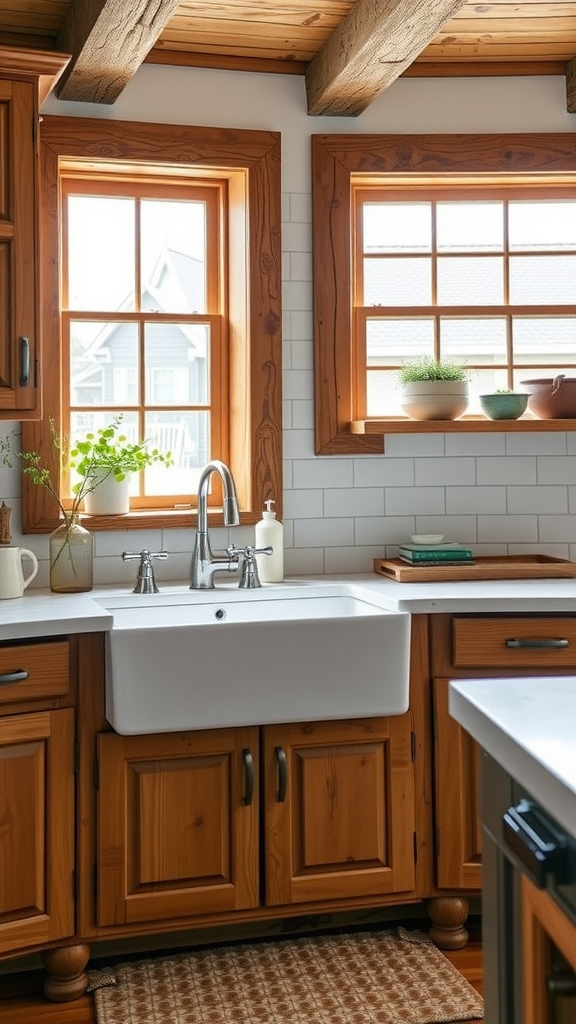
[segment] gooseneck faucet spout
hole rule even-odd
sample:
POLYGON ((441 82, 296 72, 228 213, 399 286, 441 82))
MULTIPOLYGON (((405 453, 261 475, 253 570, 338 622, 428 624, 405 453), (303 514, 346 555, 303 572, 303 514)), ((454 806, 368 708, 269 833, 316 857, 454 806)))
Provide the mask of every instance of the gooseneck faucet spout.
POLYGON ((198 522, 191 566, 190 589, 214 589, 214 573, 224 571, 235 572, 238 568, 238 556, 228 552, 213 554, 211 547, 208 526, 208 492, 210 479, 213 473, 217 473, 222 482, 223 494, 223 517, 225 526, 239 525, 240 521, 235 485, 230 469, 220 460, 211 460, 201 473, 198 489, 198 522))

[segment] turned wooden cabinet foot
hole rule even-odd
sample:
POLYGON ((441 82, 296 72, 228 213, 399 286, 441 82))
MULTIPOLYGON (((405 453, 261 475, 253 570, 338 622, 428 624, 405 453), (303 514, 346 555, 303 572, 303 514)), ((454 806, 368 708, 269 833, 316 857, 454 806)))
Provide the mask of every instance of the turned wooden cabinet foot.
POLYGON ((76 999, 85 993, 88 983, 88 976, 85 970, 90 954, 90 947, 86 944, 49 949, 42 952, 42 957, 48 976, 44 984, 44 993, 47 999, 56 1002, 64 1002, 76 999))
POLYGON ((428 933, 433 942, 441 949, 454 950, 462 948, 467 944, 469 936, 464 924, 469 914, 469 901, 463 897, 436 897, 426 900, 426 909, 433 924, 428 933))

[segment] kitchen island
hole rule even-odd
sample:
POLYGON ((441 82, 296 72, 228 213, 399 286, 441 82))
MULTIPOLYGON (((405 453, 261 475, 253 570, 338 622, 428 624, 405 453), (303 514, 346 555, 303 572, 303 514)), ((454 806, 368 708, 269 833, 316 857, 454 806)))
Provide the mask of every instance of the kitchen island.
POLYGON ((450 681, 449 711, 482 748, 482 813, 484 834, 483 921, 485 972, 486 1024, 566 1024, 576 1018, 576 864, 576 676, 552 677, 470 679, 450 681))

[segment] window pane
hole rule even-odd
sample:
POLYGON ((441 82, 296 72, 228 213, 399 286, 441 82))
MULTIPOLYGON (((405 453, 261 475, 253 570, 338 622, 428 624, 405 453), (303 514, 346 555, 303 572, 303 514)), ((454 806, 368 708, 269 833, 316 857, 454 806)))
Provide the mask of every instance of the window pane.
POLYGON ((388 319, 374 318, 368 320, 366 325, 367 337, 367 363, 374 366, 397 365, 404 361, 414 359, 424 355, 432 355, 434 343, 434 323, 431 318, 409 319, 388 319))
POLYGON ((506 321, 502 318, 440 318, 440 337, 442 354, 452 359, 477 364, 506 363, 506 321))
POLYGON ((135 280, 134 219, 135 214, 134 201, 129 199, 87 196, 70 196, 68 202, 68 308, 74 310, 112 311, 121 309, 134 310, 135 280))
POLYGON ((136 324, 123 322, 89 322, 71 321, 70 329, 70 406, 86 406, 99 405, 118 406, 135 405, 138 401, 138 333, 136 324))
POLYGON ((576 318, 535 318, 513 318, 512 325, 515 362, 520 364, 533 363, 545 363, 555 367, 566 361, 576 361, 576 318))
POLYGON ((203 405, 208 403, 208 383, 207 356, 209 341, 209 324, 159 323, 146 325, 145 332, 146 388, 146 403, 150 405, 203 405))
POLYGON ((187 412, 163 413, 157 412, 146 415, 146 436, 165 451, 171 451, 174 465, 167 468, 161 464, 150 467, 145 472, 146 493, 155 495, 170 494, 195 494, 202 469, 210 459, 209 413, 205 412, 187 412))
POLYGON ((576 256, 549 256, 545 257, 510 256, 510 303, 536 304, 576 303, 576 256))
MULTIPOLYGON (((116 410, 113 412, 84 410, 86 411, 72 411, 70 415, 70 440, 72 445, 76 439, 84 438, 87 433, 96 431, 109 425, 116 414, 116 410)), ((139 440, 138 433, 138 423, 136 414, 128 412, 123 414, 121 429, 121 434, 125 436, 130 443, 135 443, 139 440)), ((130 489, 131 496, 138 493, 138 482, 137 477, 133 477, 130 489)), ((69 484, 73 485, 75 481, 74 474, 69 484)))
POLYGON ((437 243, 439 251, 464 251, 471 250, 478 251, 503 250, 503 204, 487 202, 458 202, 448 203, 440 202, 437 206, 437 243))
POLYGON ((431 263, 428 258, 378 259, 366 258, 364 262, 364 305, 429 305, 431 301, 431 263))
POLYGON ((164 312, 206 312, 206 249, 205 204, 201 202, 172 201, 164 200, 158 201, 144 200, 141 206, 142 228, 142 309, 154 309, 164 312))
POLYGON ((511 201, 509 208, 509 245, 512 250, 529 249, 557 249, 576 248, 576 202, 567 200, 547 201, 511 201))
POLYGON ((396 375, 391 372, 382 372, 368 371, 367 376, 367 416, 376 417, 403 416, 403 411, 400 404, 401 396, 396 375))
POLYGON ((364 252, 431 252, 431 203, 416 203, 391 202, 387 203, 369 203, 363 203, 363 234, 364 252))
POLYGON ((503 300, 503 259, 499 257, 476 258, 472 257, 450 258, 438 259, 438 303, 442 305, 491 305, 500 304, 503 300))

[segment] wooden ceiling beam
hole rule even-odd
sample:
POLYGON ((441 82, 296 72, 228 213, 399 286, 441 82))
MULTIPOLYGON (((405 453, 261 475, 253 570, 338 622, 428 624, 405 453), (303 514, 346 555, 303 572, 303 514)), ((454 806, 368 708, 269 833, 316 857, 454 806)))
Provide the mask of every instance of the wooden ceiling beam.
POLYGON ((71 0, 65 20, 57 40, 57 48, 72 54, 72 59, 57 88, 57 94, 60 99, 105 104, 113 104, 133 76, 156 41, 179 4, 178 0, 85 0, 71 0))
POLYGON ((465 4, 467 0, 356 0, 355 4, 326 41, 309 65, 306 75, 308 115, 356 116, 363 112, 376 97, 396 80, 413 62, 443 27, 465 4))

